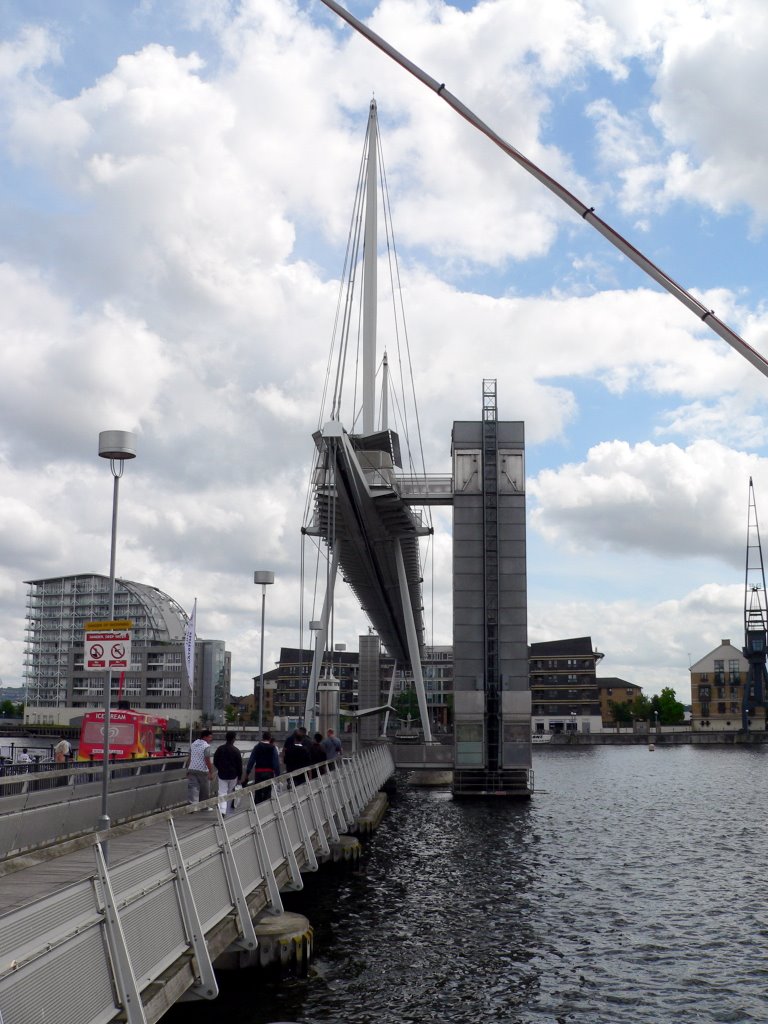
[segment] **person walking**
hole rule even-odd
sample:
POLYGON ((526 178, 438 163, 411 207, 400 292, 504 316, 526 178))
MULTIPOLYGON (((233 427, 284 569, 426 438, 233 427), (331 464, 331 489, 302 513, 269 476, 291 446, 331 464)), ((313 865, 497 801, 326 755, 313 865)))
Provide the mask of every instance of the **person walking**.
POLYGON ((233 805, 227 798, 229 794, 233 792, 243 773, 242 755, 235 745, 237 734, 233 732, 226 732, 225 743, 217 748, 213 756, 213 763, 218 776, 218 784, 219 808, 222 814, 226 815, 233 805))
POLYGON ((16 763, 21 764, 27 765, 31 763, 32 759, 30 756, 26 747, 24 747, 21 752, 17 756, 16 763))
MULTIPOLYGON (((307 736, 307 730, 303 727, 298 727, 293 735, 286 740, 283 750, 283 756, 286 772, 291 773, 307 766, 311 763, 311 743, 307 736)), ((301 785, 305 780, 304 773, 293 776, 294 785, 301 785)))
MULTIPOLYGON (((72 754, 72 749, 68 739, 62 738, 58 744, 53 748, 56 771, 62 769, 67 763, 72 754)), ((55 785, 59 787, 66 787, 69 783, 68 777, 63 775, 56 780, 55 785)))
MULTIPOLYGON (((326 753, 322 745, 323 737, 320 732, 316 732, 313 737, 313 740, 310 747, 311 764, 319 764, 324 763, 327 759, 326 753)), ((325 767, 316 769, 312 774, 312 778, 317 777, 317 772, 325 773, 325 767)))
POLYGON ((68 739, 62 738, 58 744, 54 748, 54 757, 56 764, 65 765, 72 754, 72 749, 68 739))
MULTIPOLYGON (((262 739, 255 745, 249 758, 242 781, 245 786, 252 771, 253 771, 254 783, 264 782, 277 777, 280 773, 280 765, 278 752, 270 732, 266 731, 262 735, 262 739)), ((272 786, 265 786, 254 792, 254 800, 257 804, 270 798, 272 786)))
POLYGON ((199 738, 192 743, 187 760, 187 798, 189 804, 195 804, 202 800, 208 799, 210 795, 210 783, 213 774, 212 751, 210 743, 212 732, 209 728, 200 732, 199 738))
POLYGON ((328 728, 326 737, 322 741, 322 745, 325 753, 326 759, 333 763, 328 768, 334 768, 333 762, 342 756, 342 745, 340 740, 336 735, 333 729, 328 728))

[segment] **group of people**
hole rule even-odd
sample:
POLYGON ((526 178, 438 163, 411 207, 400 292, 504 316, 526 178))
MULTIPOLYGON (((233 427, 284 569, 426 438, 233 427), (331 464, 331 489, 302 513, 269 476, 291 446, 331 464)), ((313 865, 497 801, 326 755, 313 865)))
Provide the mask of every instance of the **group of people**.
MULTIPOLYGON (((244 769, 242 754, 236 745, 237 733, 226 732, 225 742, 213 751, 211 744, 212 731, 206 728, 191 745, 187 765, 187 793, 189 805, 211 797, 211 785, 215 774, 218 780, 217 794, 222 815, 228 813, 232 806, 232 794, 238 786, 246 786, 252 777, 254 783, 266 782, 279 776, 283 768, 286 773, 298 772, 293 778, 296 785, 303 783, 306 777, 305 769, 328 762, 328 768, 332 770, 335 762, 342 754, 342 743, 333 730, 329 728, 325 737, 317 731, 311 740, 305 727, 297 727, 286 740, 281 755, 270 732, 264 732, 254 747, 244 769)), ((254 793, 255 802, 269 799, 272 786, 263 786, 254 793)))

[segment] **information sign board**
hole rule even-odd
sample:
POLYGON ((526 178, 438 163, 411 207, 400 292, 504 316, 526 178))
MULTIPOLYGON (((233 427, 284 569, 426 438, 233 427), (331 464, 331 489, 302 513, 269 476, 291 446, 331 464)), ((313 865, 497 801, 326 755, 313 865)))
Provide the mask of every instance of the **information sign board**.
POLYGON ((111 620, 98 622, 89 622, 85 624, 84 661, 83 667, 87 671, 126 671, 130 668, 131 654, 131 631, 133 624, 131 620, 111 620))

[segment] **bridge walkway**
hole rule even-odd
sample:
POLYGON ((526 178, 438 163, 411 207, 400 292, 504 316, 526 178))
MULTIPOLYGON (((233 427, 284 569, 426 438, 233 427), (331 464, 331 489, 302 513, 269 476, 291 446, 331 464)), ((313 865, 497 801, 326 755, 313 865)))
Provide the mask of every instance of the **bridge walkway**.
POLYGON ((223 818, 214 797, 193 814, 188 806, 154 815, 149 819, 69 841, 63 848, 34 850, 0 862, 0 1016, 4 1024, 28 1024, 32 1021, 63 1020, 70 1024, 153 1024, 184 994, 210 999, 219 993, 213 963, 224 952, 256 953, 259 943, 253 921, 265 913, 282 914, 281 890, 303 888, 302 872, 315 871, 322 860, 331 860, 343 832, 362 830, 365 812, 395 768, 387 746, 374 746, 295 787, 289 775, 285 792, 272 791, 271 799, 256 803, 254 793, 268 783, 246 789, 235 812, 223 818))

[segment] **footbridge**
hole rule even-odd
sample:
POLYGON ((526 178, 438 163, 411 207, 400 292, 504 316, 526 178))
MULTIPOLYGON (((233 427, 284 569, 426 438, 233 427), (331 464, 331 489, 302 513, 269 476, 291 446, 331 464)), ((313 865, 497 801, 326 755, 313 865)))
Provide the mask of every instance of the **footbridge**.
MULTIPOLYGON (((330 767, 317 765, 311 778, 298 773, 281 777, 280 789, 267 782, 238 792, 234 811, 222 816, 216 797, 195 807, 185 805, 53 846, 33 845, 0 862, 0 1019, 6 1024, 64 1020, 69 1024, 153 1024, 181 997, 214 998, 219 991, 213 967, 225 957, 251 962, 262 955, 271 929, 261 926, 283 915, 282 891, 302 889, 302 875, 344 855, 344 833, 367 831, 382 813, 387 800, 378 791, 395 769, 390 752, 382 743, 330 767), (260 801, 266 787, 271 793, 260 801)), ((50 773, 52 783, 63 777, 70 786, 67 771, 50 773)), ((303 940, 311 945, 311 928, 303 940)), ((5 830, 0 806, 0 832, 5 830)), ((72 801, 58 801, 66 809, 72 801)))
MULTIPOLYGON (((381 361, 381 399, 376 398, 377 355, 378 185, 385 189, 375 100, 370 104, 367 130, 349 245, 337 323, 342 324, 335 383, 324 392, 332 397, 313 436, 315 448, 311 493, 302 533, 324 544, 326 592, 321 618, 309 622, 316 631, 314 657, 307 690, 304 721, 312 728, 317 710, 324 721, 331 714, 318 705, 318 679, 329 636, 337 574, 351 588, 379 640, 397 666, 410 668, 418 701, 421 730, 427 746, 434 742, 422 669, 425 623, 420 542, 433 532, 429 520, 431 506, 451 506, 453 515, 453 638, 454 796, 531 796, 533 783, 531 751, 531 698, 528 675, 525 508, 524 424, 497 419, 496 380, 483 380, 482 420, 454 422, 451 440, 452 473, 441 475, 425 472, 421 443, 408 438, 408 427, 420 418, 405 416, 405 391, 399 397, 400 431, 389 427, 389 365, 386 350, 381 361), (343 387, 355 370, 352 404, 345 398, 348 430, 342 422, 343 387), (352 329, 352 310, 361 314, 357 330, 352 329), (359 382, 356 375, 359 355, 362 366, 359 382)), ((367 667, 358 681, 359 709, 347 714, 367 718, 359 727, 364 741, 383 731, 373 716, 383 713, 379 676, 367 667)), ((393 234, 387 221, 388 197, 381 196, 389 253, 393 234)), ((331 708, 333 683, 322 688, 327 708, 331 708)), ((394 342, 408 335, 395 324, 394 342)), ((392 295, 400 275, 389 273, 392 295)), ((438 759, 423 751, 424 764, 438 759)))

